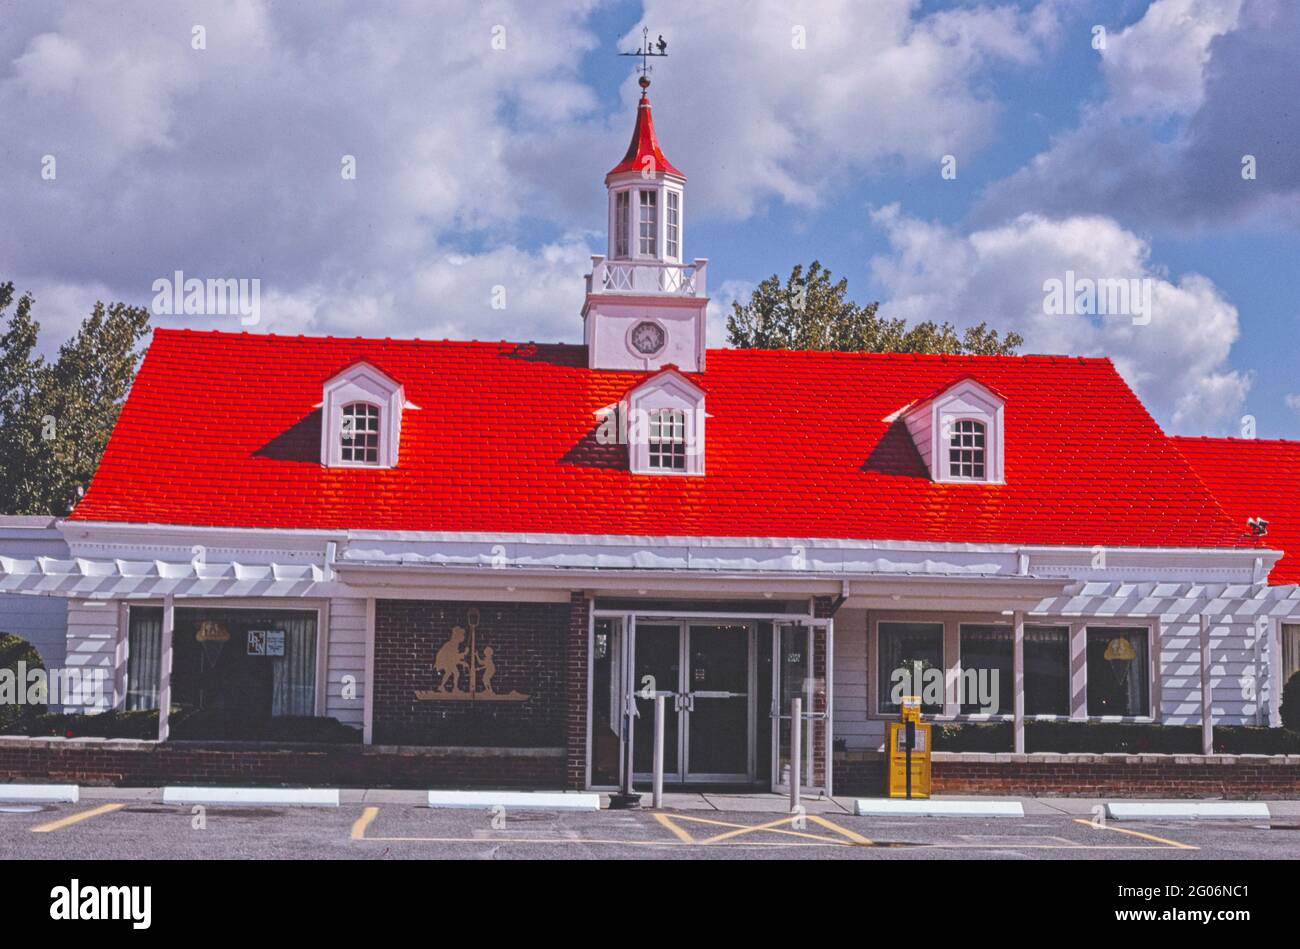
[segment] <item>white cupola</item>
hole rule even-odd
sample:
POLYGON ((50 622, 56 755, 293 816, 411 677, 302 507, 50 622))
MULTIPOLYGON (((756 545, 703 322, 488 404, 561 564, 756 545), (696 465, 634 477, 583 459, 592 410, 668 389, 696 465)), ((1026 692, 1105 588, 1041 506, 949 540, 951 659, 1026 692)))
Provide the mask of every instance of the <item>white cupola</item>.
POLYGON ((593 256, 583 313, 590 368, 655 370, 671 363, 687 373, 704 370, 707 259, 684 262, 684 232, 685 176, 667 160, 657 140, 647 91, 650 81, 644 74, 639 81, 642 89, 633 136, 623 160, 605 176, 608 198, 608 254, 593 256))

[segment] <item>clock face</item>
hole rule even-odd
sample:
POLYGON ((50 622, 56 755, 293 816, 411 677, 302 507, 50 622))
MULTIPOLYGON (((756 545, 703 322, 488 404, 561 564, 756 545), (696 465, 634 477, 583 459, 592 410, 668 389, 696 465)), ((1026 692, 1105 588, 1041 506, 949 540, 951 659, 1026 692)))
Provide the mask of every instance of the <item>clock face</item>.
POLYGON ((635 350, 642 355, 653 355, 663 349, 666 341, 666 333, 662 326, 654 322, 644 321, 635 326, 631 335, 631 342, 635 350))

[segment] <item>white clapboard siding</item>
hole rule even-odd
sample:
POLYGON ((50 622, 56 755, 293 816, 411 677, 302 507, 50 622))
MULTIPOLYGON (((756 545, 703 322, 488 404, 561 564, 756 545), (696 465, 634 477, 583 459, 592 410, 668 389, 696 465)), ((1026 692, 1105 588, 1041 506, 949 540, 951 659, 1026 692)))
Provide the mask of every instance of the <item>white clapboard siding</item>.
POLYGON ((125 652, 119 649, 119 603, 112 601, 89 601, 72 599, 67 602, 67 649, 64 666, 70 670, 80 670, 84 676, 96 669, 104 670, 104 692, 108 707, 116 707, 119 699, 115 691, 115 685, 120 679, 116 666, 118 655, 125 656, 125 652))
POLYGON ((848 750, 860 750, 878 747, 884 736, 884 722, 867 720, 867 610, 843 608, 836 614, 834 633, 833 731, 836 739, 843 739, 848 750))
MULTIPOLYGON (((1267 642, 1260 643, 1257 676, 1256 627, 1248 618, 1216 617, 1210 631, 1212 710, 1216 724, 1256 724, 1260 708, 1259 699, 1267 697, 1267 642)), ((1161 648, 1160 705, 1161 719, 1168 724, 1199 724, 1201 715, 1200 628, 1197 618, 1180 618, 1163 626, 1161 648)))
POLYGON ((326 670, 326 691, 325 714, 342 722, 360 727, 363 723, 364 697, 366 600, 335 598, 330 601, 329 637, 326 670), (355 680, 354 697, 350 699, 344 697, 345 679, 349 675, 355 680))

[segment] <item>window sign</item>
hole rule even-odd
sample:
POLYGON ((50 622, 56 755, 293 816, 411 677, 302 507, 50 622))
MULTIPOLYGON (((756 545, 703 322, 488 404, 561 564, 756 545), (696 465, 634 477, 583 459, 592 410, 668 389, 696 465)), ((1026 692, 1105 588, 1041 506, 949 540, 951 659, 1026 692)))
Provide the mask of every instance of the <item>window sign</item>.
POLYGON ((286 653, 285 648, 285 632, 281 630, 249 630, 247 634, 247 654, 251 656, 284 657, 286 653))

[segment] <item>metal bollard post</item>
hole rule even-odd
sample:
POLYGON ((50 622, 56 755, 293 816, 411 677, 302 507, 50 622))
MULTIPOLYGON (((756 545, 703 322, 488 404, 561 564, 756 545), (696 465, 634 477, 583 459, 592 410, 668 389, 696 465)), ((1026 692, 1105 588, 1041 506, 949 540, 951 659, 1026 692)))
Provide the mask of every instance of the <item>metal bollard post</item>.
POLYGON ((665 696, 661 694, 656 694, 655 701, 654 743, 653 752, 653 784, 652 799, 653 807, 657 809, 662 808, 663 802, 664 737, 665 729, 665 696))
POLYGON ((802 751, 802 697, 794 696, 791 700, 790 770, 790 808, 792 813, 797 811, 800 806, 802 751))

